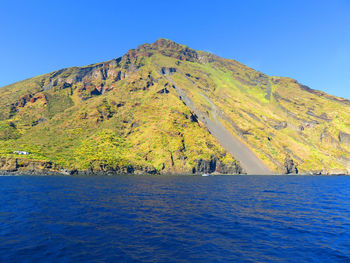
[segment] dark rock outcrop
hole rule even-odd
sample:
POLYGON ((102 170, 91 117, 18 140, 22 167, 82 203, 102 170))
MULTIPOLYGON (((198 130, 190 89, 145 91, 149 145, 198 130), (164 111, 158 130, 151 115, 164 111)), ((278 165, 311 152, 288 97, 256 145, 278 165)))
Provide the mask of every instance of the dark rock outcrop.
POLYGON ((39 124, 47 121, 47 119, 45 118, 40 118, 37 120, 32 122, 31 126, 33 127, 39 124))
POLYGON ((284 168, 285 166, 285 174, 298 174, 298 169, 295 163, 294 162, 294 161, 288 154, 285 159, 284 168))
POLYGON ((323 169, 321 170, 313 170, 308 172, 309 175, 349 175, 348 171, 345 169, 323 169))
POLYGON ((13 158, 0 158, 0 171, 4 172, 15 173, 29 173, 42 174, 55 172, 59 173, 59 167, 53 163, 51 162, 40 161, 27 159, 13 158))
POLYGON ((164 88, 160 90, 156 93, 161 94, 168 94, 169 92, 170 91, 166 88, 164 88))
POLYGON ((321 115, 316 115, 313 111, 309 109, 306 113, 307 115, 318 118, 319 119, 324 120, 328 122, 332 121, 331 120, 326 113, 322 113, 321 115))
POLYGON ((197 161, 197 166, 192 169, 192 173, 195 174, 211 173, 224 174, 241 174, 243 173, 242 169, 238 164, 234 163, 233 163, 229 165, 223 163, 215 156, 211 156, 211 160, 205 160, 201 159, 197 161))
POLYGON ((14 105, 16 107, 23 107, 31 100, 32 96, 31 94, 28 94, 24 96, 19 99, 14 105))
POLYGON ((198 160, 197 165, 197 167, 193 170, 195 174, 196 173, 213 173, 216 169, 216 159, 213 159, 213 158, 209 160, 204 160, 202 159, 198 160))
POLYGON ((128 76, 127 75, 126 73, 122 71, 118 71, 117 75, 114 80, 117 81, 119 81, 124 79, 128 76))
POLYGON ((76 173, 83 175, 91 175, 120 174, 159 174, 159 172, 152 166, 140 166, 136 165, 118 166, 113 167, 99 163, 94 163, 90 165, 90 169, 86 171, 79 171, 76 173))
POLYGON ((176 68, 167 68, 163 67, 161 70, 161 74, 166 75, 171 75, 175 73, 177 71, 176 68))

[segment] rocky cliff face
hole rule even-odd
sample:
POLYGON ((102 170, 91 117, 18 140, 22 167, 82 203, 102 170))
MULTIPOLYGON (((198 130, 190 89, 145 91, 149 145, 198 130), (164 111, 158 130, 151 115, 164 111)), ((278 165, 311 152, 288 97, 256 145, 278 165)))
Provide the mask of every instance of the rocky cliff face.
POLYGON ((145 44, 129 51, 122 57, 105 62, 82 67, 67 68, 0 88, 0 157, 7 160, 0 168, 4 170, 61 169, 99 173, 155 173, 159 174, 174 173, 245 173, 240 153, 243 148, 248 149, 271 171, 277 173, 317 173, 348 172, 350 156, 350 102, 309 88, 290 78, 271 77, 256 71, 234 60, 224 59, 208 53, 195 50, 166 39, 161 39, 152 44, 145 44), (242 143, 232 151, 227 151, 225 139, 221 139, 208 128, 210 123, 215 123, 232 136, 242 143), (13 163, 20 158, 15 155, 14 151, 29 151, 30 155, 23 157, 31 163, 23 166, 13 163), (45 160, 41 163, 51 163, 54 168, 47 168, 33 160, 45 160))
POLYGON ((58 166, 51 162, 45 162, 32 160, 21 158, 0 158, 0 170, 4 173, 28 173, 26 174, 35 173, 41 173, 45 174, 50 173, 57 173, 61 172, 61 170, 58 166))
POLYGON ((243 172, 240 166, 235 163, 227 165, 219 161, 218 157, 212 156, 210 160, 206 160, 200 159, 195 167, 192 168, 192 171, 184 170, 179 171, 175 170, 171 172, 165 172, 161 170, 159 171, 152 166, 132 166, 132 165, 121 167, 112 167, 99 164, 98 166, 91 166, 88 170, 67 169, 67 168, 58 166, 51 162, 37 161, 21 158, 0 158, 0 174, 24 174, 28 175, 33 174, 51 174, 74 175, 84 175, 127 174, 136 174, 140 175, 147 174, 155 175, 168 174, 212 174, 210 173, 219 174, 240 174, 243 172))
POLYGON ((192 173, 195 174, 208 174, 212 173, 225 174, 241 174, 244 172, 242 168, 238 165, 235 163, 230 164, 232 165, 227 165, 223 163, 215 156, 211 156, 210 160, 205 160, 201 159, 197 161, 197 165, 192 169, 192 173))
POLYGON ((294 164, 294 160, 289 156, 287 156, 285 160, 285 165, 284 163, 285 169, 285 174, 298 174, 298 169, 295 163, 294 164))

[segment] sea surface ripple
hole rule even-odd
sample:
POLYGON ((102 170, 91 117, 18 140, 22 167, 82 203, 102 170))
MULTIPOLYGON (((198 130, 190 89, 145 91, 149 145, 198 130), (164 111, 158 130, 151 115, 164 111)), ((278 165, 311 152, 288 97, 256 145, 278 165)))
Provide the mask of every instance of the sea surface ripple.
POLYGON ((113 177, 25 176, 0 176, 0 262, 7 262, 350 262, 350 177, 340 176, 227 176, 202 177, 188 176, 117 176, 113 177))

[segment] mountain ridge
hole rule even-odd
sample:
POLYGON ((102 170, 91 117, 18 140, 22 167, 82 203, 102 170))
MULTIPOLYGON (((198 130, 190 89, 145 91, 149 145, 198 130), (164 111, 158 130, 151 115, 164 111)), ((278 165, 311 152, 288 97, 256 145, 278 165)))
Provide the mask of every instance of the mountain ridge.
POLYGON ((0 103, 0 157, 9 159, 18 158, 13 151, 26 149, 32 153, 25 158, 55 163, 58 169, 118 172, 159 173, 197 173, 206 172, 229 173, 243 173, 247 168, 233 151, 228 152, 224 141, 219 142, 207 126, 209 121, 221 126, 244 145, 274 173, 304 172, 317 173, 349 173, 349 150, 348 139, 349 131, 350 101, 311 89, 290 78, 269 76, 230 59, 224 59, 204 51, 198 51, 166 39, 160 39, 152 44, 143 44, 118 58, 81 67, 66 68, 8 85, 0 89, 4 101, 0 103), (193 103, 192 108, 182 100, 179 90, 193 103), (189 134, 199 133, 201 137, 192 143, 189 134), (91 139, 103 141, 105 148, 92 144, 91 139), (92 154, 85 156, 93 148, 101 155, 96 159, 92 154), (152 119, 156 119, 165 126, 160 130, 152 119), (66 145, 67 154, 62 153, 59 143, 66 145), (55 130, 63 133, 62 138, 53 136, 55 130), (148 115, 143 114, 151 108, 155 110, 148 115), (71 143, 64 142, 65 136, 70 137, 71 143), (168 142, 160 145, 159 140, 168 142))
MULTIPOLYGON (((34 78, 44 76, 48 74, 54 74, 63 71, 71 69, 86 68, 115 61, 117 61, 126 55, 130 53, 132 54, 138 50, 143 50, 141 49, 147 50, 147 47, 152 47, 153 45, 158 46, 163 46, 170 47, 171 45, 175 45, 181 47, 185 47, 192 51, 196 51, 186 46, 177 43, 169 39, 164 38, 160 38, 152 44, 144 43, 146 44, 139 45, 136 49, 132 49, 128 50, 125 54, 119 57, 108 60, 107 61, 94 63, 83 66, 76 66, 66 67, 47 73, 42 74, 32 77, 27 78, 1 87, 0 88, 11 86, 18 83, 33 79, 34 78), (158 43, 168 43, 167 45, 163 45, 158 43)), ((284 78, 290 80, 291 82, 295 82, 300 84, 302 88, 311 93, 323 96, 329 96, 336 100, 350 105, 350 100, 344 97, 332 95, 320 90, 314 89, 308 86, 301 84, 295 79, 285 76, 270 76, 277 78, 284 78)), ((265 75, 265 74, 241 63, 233 59, 227 58, 223 58, 221 59, 232 61, 240 64, 250 69, 258 72, 265 75)), ((208 55, 214 57, 221 58, 214 54, 206 51, 198 50, 200 52, 208 55)))

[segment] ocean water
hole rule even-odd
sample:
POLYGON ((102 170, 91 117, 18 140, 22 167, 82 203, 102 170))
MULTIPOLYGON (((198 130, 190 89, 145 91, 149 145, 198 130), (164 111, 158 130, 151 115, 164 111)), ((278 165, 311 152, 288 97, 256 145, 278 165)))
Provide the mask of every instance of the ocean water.
POLYGON ((350 177, 336 176, 217 176, 212 177, 174 176, 60 177, 46 177, 26 176, 20 177, 0 177, 0 262, 7 262, 350 262, 350 177))

